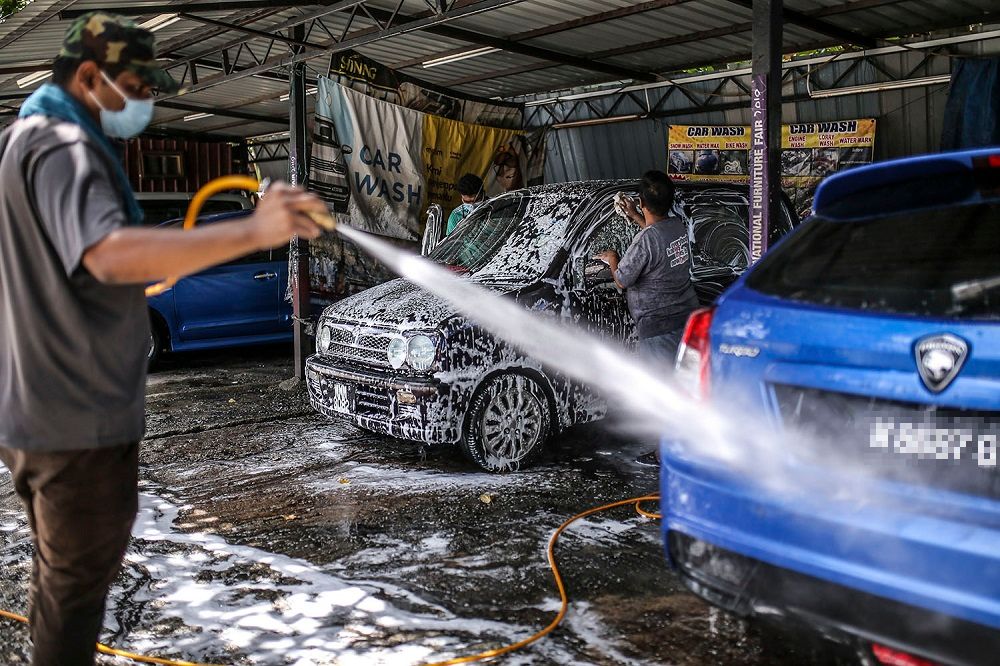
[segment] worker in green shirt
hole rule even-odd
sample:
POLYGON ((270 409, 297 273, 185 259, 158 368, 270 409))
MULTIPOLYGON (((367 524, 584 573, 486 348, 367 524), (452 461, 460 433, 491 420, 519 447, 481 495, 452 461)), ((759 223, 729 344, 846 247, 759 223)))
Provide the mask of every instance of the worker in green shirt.
POLYGON ((457 189, 461 197, 462 203, 451 212, 447 222, 446 235, 451 234, 458 224, 474 210, 478 204, 486 199, 482 179, 471 173, 467 173, 458 180, 457 189))

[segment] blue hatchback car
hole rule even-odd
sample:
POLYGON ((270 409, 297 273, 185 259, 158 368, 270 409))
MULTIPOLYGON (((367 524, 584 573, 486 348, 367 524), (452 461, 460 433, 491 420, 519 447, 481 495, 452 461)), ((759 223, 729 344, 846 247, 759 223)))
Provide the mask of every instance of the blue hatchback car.
POLYGON ((677 359, 677 379, 715 406, 738 406, 746 421, 757 420, 782 448, 771 453, 784 471, 782 480, 761 479, 762 464, 733 470, 690 442, 663 440, 662 455, 663 530, 669 559, 691 590, 715 604, 743 615, 766 616, 813 628, 856 649, 863 664, 1000 664, 1000 470, 997 465, 1000 436, 1000 153, 999 149, 925 156, 861 167, 829 178, 816 193, 815 216, 787 236, 710 307, 692 314, 677 359))
MULTIPOLYGON (((283 246, 273 250, 258 252, 181 279, 175 286, 162 294, 148 299, 151 321, 150 365, 154 364, 163 351, 190 351, 233 346, 291 341, 292 337, 292 310, 285 298, 288 275, 288 248, 283 246)), ((238 219, 251 215, 252 210, 206 216, 198 220, 198 225, 208 225, 226 220, 238 219)), ((162 226, 180 225, 178 221, 171 221, 162 226)))

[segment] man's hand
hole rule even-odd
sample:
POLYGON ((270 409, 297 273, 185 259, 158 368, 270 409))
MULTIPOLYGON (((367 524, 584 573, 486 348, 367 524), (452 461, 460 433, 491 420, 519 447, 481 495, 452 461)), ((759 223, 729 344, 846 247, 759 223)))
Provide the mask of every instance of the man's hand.
POLYGON ((608 250, 594 256, 594 258, 602 261, 610 266, 614 270, 619 262, 619 254, 614 250, 608 250))
POLYGON ((644 217, 638 207, 635 200, 631 197, 621 193, 616 202, 617 207, 630 219, 636 223, 642 225, 644 221, 644 217))
POLYGON ((251 218, 245 221, 255 249, 260 250, 270 249, 286 243, 295 235, 307 239, 314 239, 322 233, 322 229, 309 217, 309 213, 325 216, 329 215, 326 205, 314 195, 299 188, 292 187, 284 183, 277 183, 268 189, 251 218))

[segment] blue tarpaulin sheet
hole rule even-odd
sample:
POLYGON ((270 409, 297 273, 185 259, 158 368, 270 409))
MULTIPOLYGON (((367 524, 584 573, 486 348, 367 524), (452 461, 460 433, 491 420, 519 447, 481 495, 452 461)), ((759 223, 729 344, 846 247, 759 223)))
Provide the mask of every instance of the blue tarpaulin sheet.
POLYGON ((1000 57, 987 58, 957 58, 953 72, 949 96, 947 103, 942 138, 942 150, 952 150, 1000 145, 1000 57))

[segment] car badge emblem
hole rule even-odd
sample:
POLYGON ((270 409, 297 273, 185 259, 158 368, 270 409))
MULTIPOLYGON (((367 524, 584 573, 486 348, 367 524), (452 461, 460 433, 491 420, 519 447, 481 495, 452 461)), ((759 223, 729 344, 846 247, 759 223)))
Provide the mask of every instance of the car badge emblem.
POLYGON ((968 345, 964 340, 949 334, 940 334, 926 337, 918 340, 915 346, 915 354, 917 367, 921 378, 925 386, 934 393, 939 393, 946 389, 960 372, 968 356, 968 345))

